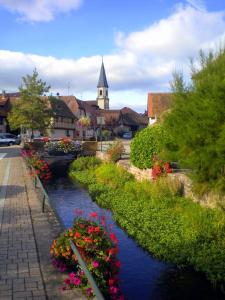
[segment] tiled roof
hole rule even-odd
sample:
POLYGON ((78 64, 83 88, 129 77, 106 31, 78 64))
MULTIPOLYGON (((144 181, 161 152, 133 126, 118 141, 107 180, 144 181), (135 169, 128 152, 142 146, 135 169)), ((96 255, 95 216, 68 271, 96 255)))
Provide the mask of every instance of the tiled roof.
POLYGON ((158 117, 166 110, 170 108, 172 100, 171 93, 148 93, 148 117, 153 117, 157 116, 158 117))
POLYGON ((99 79, 97 87, 100 88, 100 87, 104 87, 108 88, 108 86, 105 70, 103 61, 102 63, 100 73, 99 79))
POLYGON ((123 122, 124 125, 133 126, 138 126, 142 125, 143 126, 147 126, 148 124, 148 119, 147 117, 140 114, 136 112, 130 108, 126 107, 124 107, 121 111, 123 122))
POLYGON ((75 119, 75 116, 67 105, 63 100, 55 98, 54 102, 53 100, 52 103, 52 107, 53 111, 56 116, 61 116, 63 117, 75 119))
POLYGON ((72 112, 72 113, 76 115, 79 111, 80 107, 79 103, 80 99, 79 101, 75 96, 60 96, 59 99, 63 100, 72 112))
POLYGON ((119 110, 99 110, 99 116, 104 117, 105 125, 106 126, 111 126, 120 125, 121 123, 121 111, 119 110))

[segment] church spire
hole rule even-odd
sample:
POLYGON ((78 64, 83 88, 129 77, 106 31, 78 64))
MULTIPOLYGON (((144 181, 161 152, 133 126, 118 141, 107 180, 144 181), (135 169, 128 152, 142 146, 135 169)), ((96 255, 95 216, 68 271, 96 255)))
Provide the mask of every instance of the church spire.
POLYGON ((103 60, 102 58, 101 70, 100 68, 100 74, 97 86, 98 92, 97 99, 98 105, 100 109, 109 109, 109 105, 108 90, 108 85, 105 70, 103 60))
POLYGON ((98 83, 97 88, 102 88, 100 87, 108 88, 108 86, 105 70, 103 61, 102 59, 102 63, 100 73, 99 79, 98 83))

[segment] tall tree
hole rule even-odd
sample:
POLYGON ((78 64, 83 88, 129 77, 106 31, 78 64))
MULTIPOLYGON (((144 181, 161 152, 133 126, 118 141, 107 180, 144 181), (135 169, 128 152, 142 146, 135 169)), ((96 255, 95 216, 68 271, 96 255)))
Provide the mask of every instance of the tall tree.
POLYGON ((42 133, 49 126, 51 119, 52 114, 52 110, 47 97, 43 97, 44 93, 48 92, 50 88, 45 82, 38 78, 38 73, 35 68, 32 75, 27 75, 22 78, 22 84, 19 89, 20 95, 20 99, 15 103, 13 105, 10 114, 9 112, 8 120, 11 128, 14 129, 18 128, 22 126, 26 128, 31 130, 33 137, 33 131, 38 130, 42 133))
POLYGON ((198 64, 201 68, 194 68, 192 65, 191 80, 191 84, 185 85, 181 74, 176 74, 172 83, 173 95, 173 106, 165 121, 164 125, 170 133, 177 144, 179 149, 178 154, 180 161, 193 170, 194 179, 198 182, 208 184, 212 187, 216 187, 220 189, 225 189, 225 71, 225 48, 216 53, 205 54, 201 51, 198 64))

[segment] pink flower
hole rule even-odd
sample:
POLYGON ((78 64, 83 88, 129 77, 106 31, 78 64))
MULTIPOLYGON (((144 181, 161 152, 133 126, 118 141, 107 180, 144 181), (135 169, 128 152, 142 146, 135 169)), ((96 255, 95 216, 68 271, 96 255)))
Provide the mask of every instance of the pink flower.
POLYGON ((76 277, 75 277, 73 281, 74 284, 78 286, 79 284, 80 286, 81 280, 81 279, 76 277))
POLYGON ((119 268, 121 267, 121 262, 120 261, 116 261, 115 264, 116 267, 119 268))
POLYGON ((106 218, 107 217, 103 216, 101 218, 101 225, 104 226, 106 225, 106 218))
POLYGON ((75 279, 76 275, 75 273, 70 273, 69 276, 70 279, 73 280, 75 279))
POLYGON ((92 289, 93 288, 87 288, 86 291, 87 295, 90 296, 91 296, 93 292, 92 289))
POLYGON ((96 212, 92 212, 92 214, 91 212, 89 216, 93 218, 97 218, 98 216, 96 212))
POLYGON ((112 285, 109 289, 109 291, 111 294, 115 294, 118 293, 119 289, 117 287, 113 286, 112 285))
POLYGON ((99 266, 99 262, 97 261, 93 261, 92 264, 94 268, 98 268, 99 266))

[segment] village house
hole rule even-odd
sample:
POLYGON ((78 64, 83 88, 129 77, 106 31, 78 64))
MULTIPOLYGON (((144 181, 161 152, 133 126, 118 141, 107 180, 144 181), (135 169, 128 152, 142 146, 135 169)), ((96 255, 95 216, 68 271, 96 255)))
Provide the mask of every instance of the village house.
POLYGON ((85 135, 86 138, 90 138, 95 136, 100 134, 100 130, 107 130, 111 132, 111 135, 120 135, 125 132, 130 132, 134 133, 140 129, 145 128, 148 124, 148 120, 147 116, 142 115, 127 107, 121 109, 113 110, 109 108, 109 94, 108 90, 109 88, 108 84, 105 69, 103 61, 102 63, 99 78, 97 86, 97 96, 96 100, 80 100, 73 96, 60 96, 59 98, 64 101, 77 118, 79 119, 84 116, 89 117, 91 122, 89 128, 81 129, 78 121, 77 131, 79 135, 85 135))
MULTIPOLYGON (((65 96, 57 94, 53 101, 52 106, 54 116, 51 121, 51 126, 46 130, 48 135, 53 138, 58 138, 67 136, 76 139, 96 139, 100 134, 102 130, 108 130, 112 136, 122 135, 122 133, 131 132, 132 134, 148 125, 148 116, 142 115, 127 107, 121 109, 113 110, 109 109, 109 95, 108 90, 109 88, 105 71, 104 63, 102 62, 97 88, 97 96, 96 100, 82 100, 78 99, 74 96, 65 96), (81 126, 79 122, 82 117, 86 117, 90 119, 90 125, 86 127, 81 126)), ((0 97, 0 123, 2 123, 0 129, 4 132, 9 130, 7 123, 7 115, 13 102, 17 99, 19 99, 19 93, 9 94, 3 93, 0 97)), ((35 132, 35 136, 41 135, 39 132, 35 132)), ((45 96, 47 102, 49 98, 45 96)))
MULTIPOLYGON (((53 113, 54 117, 52 119, 50 128, 47 128, 46 133, 49 136, 53 138, 63 137, 67 136, 68 137, 75 138, 76 134, 76 128, 75 124, 77 119, 67 106, 62 100, 55 98, 55 100, 52 104, 53 113)), ((7 116, 13 104, 20 99, 20 93, 9 93, 3 92, 0 96, 0 132, 4 133, 5 132, 9 132, 10 130, 7 120, 7 116)), ((36 137, 40 136, 40 132, 35 130, 34 135, 36 137)), ((45 97, 47 102, 49 97, 45 97)))
POLYGON ((171 93, 148 93, 147 110, 149 120, 149 124, 151 125, 158 121, 164 112, 168 110, 171 106, 171 93))

